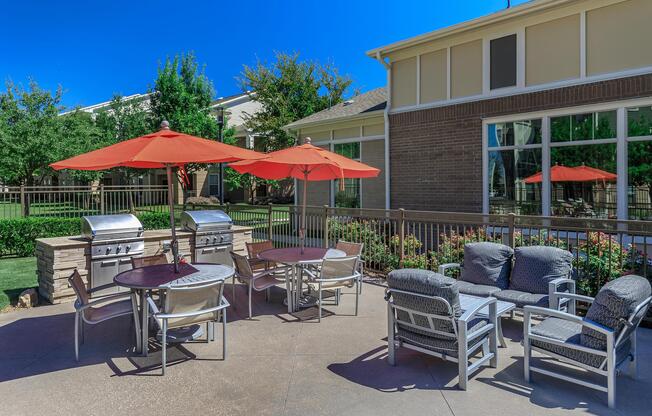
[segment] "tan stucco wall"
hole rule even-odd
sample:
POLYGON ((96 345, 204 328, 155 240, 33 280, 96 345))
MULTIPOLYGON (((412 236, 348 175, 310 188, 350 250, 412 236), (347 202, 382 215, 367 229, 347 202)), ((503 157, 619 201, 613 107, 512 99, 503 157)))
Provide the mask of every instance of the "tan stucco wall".
POLYGON ((420 60, 420 103, 425 103, 443 100, 447 99, 447 49, 441 50, 421 55, 420 60))
POLYGON ((534 85, 580 77, 580 14, 570 16, 526 28, 526 85, 534 85))
POLYGON ((360 126, 355 126, 357 127, 353 127, 341 128, 333 130, 333 138, 336 139, 343 139, 355 137, 359 137, 360 135, 360 126))
POLYGON ((393 107, 398 107, 414 105, 416 104, 416 57, 412 57, 401 61, 393 62, 392 65, 391 75, 392 91, 391 102, 393 107))
POLYGON ((362 162, 374 167, 381 169, 381 172, 377 178, 362 179, 361 186, 361 207, 368 208, 385 209, 385 176, 383 172, 384 168, 384 140, 374 140, 369 141, 361 142, 361 158, 362 162))
POLYGON ((363 126, 363 136, 380 136, 384 135, 384 123, 381 123, 377 124, 367 125, 363 126))
POLYGON ((587 11, 587 74, 592 75, 637 68, 648 66, 652 66, 652 48, 649 41, 652 37, 652 0, 629 0, 622 3, 587 11))
POLYGON ((482 72, 483 54, 483 44, 481 39, 455 46, 451 48, 451 96, 455 98, 476 95, 482 93, 483 71, 482 72))

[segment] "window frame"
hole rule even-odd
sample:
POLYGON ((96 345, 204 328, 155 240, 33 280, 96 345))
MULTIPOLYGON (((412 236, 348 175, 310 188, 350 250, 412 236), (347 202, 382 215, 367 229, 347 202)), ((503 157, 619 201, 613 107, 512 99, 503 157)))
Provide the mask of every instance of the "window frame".
POLYGON ((550 179, 550 148, 555 147, 585 145, 616 144, 617 176, 617 220, 629 220, 628 205, 628 188, 629 184, 628 165, 628 144, 632 142, 652 141, 652 136, 628 137, 628 126, 627 109, 633 107, 648 106, 652 107, 652 97, 618 101, 589 105, 563 108, 516 114, 500 117, 484 118, 482 125, 482 201, 482 214, 489 214, 489 196, 488 155, 490 151, 501 150, 508 150, 512 148, 542 147, 543 184, 542 189, 542 216, 550 216, 551 192, 550 179), (607 111, 616 111, 616 138, 611 139, 581 140, 551 143, 551 118, 578 114, 607 111), (539 118, 542 120, 542 143, 534 145, 495 147, 488 147, 489 124, 514 122, 539 118))

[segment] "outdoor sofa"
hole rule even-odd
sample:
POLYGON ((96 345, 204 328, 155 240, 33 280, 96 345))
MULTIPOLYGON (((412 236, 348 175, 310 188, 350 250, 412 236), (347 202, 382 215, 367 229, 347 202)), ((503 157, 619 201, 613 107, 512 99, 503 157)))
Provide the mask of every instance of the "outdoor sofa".
POLYGON ((499 300, 514 303, 517 310, 522 310, 526 306, 565 308, 567 304, 571 304, 567 298, 558 298, 559 305, 550 304, 551 295, 557 292, 575 293, 575 282, 572 277, 573 269, 573 255, 569 251, 549 246, 527 246, 514 249, 502 244, 490 242, 467 243, 464 247, 464 264, 452 263, 440 265, 438 272, 445 275, 447 270, 460 268, 458 283, 460 293, 481 297, 494 297, 499 300))
POLYGON ((388 304, 388 363, 393 366, 396 362, 395 348, 404 347, 458 363, 458 384, 460 389, 466 391, 469 375, 488 363, 494 369, 497 365, 497 314, 495 298, 480 299, 465 311, 461 309, 458 286, 456 280, 428 270, 410 269, 401 269, 390 272, 387 279, 386 299, 388 304), (488 310, 488 314, 480 316, 482 310, 488 310))

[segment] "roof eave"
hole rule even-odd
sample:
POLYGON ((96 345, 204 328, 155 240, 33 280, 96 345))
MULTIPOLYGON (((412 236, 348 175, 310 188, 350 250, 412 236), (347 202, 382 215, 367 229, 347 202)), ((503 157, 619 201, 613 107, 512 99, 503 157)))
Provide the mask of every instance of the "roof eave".
POLYGON ((363 112, 352 115, 341 116, 322 120, 318 120, 306 122, 301 122, 301 120, 291 123, 282 128, 287 131, 292 130, 296 130, 300 128, 312 127, 320 125, 325 125, 332 124, 343 121, 356 120, 364 119, 373 117, 379 115, 383 115, 385 110, 381 109, 367 112, 363 112))
POLYGON ((553 7, 566 3, 571 3, 579 0, 540 0, 525 3, 497 12, 464 22, 433 31, 384 46, 378 47, 367 51, 366 55, 372 58, 376 59, 377 55, 384 56, 389 53, 452 35, 496 23, 526 14, 553 7))

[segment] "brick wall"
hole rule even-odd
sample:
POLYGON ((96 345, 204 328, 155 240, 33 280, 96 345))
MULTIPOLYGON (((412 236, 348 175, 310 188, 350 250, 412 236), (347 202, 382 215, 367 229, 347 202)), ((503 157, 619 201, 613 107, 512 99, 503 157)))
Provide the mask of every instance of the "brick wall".
POLYGON ((390 115, 391 208, 469 212, 482 212, 482 122, 483 118, 569 107, 652 96, 652 74, 638 76, 506 97, 390 115))

